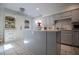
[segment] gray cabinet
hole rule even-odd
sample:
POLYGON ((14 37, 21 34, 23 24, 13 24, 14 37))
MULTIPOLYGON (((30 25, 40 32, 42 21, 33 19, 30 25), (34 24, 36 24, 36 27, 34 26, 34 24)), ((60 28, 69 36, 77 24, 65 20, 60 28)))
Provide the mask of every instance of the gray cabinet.
POLYGON ((61 14, 61 19, 71 18, 72 16, 72 12, 70 11, 62 13, 61 14))
POLYGON ((79 31, 75 30, 77 31, 73 31, 73 45, 79 46, 79 31))
POLYGON ((68 45, 72 45, 72 31, 61 31, 57 32, 57 36, 56 34, 57 38, 57 54, 72 54, 71 46, 69 47, 68 45))
POLYGON ((79 9, 75 9, 77 10, 73 10, 72 13, 72 22, 74 22, 79 21, 79 9))
MULTIPOLYGON (((26 31, 25 36, 25 40, 30 42, 27 44, 27 48, 29 48, 29 49, 32 53, 34 55, 45 55, 46 53, 46 32, 44 31, 28 31, 30 30, 26 31)), ((28 54, 29 54, 29 53, 28 52, 28 54)))
POLYGON ((59 42, 59 43, 57 43, 57 52, 58 54, 79 54, 79 48, 78 48, 79 47, 79 31, 78 30, 74 30, 74 31, 61 31, 61 33, 59 32, 59 33, 57 33, 57 37, 59 37, 59 38, 57 38, 57 42, 59 42), (60 39, 62 39, 60 40, 60 39), (66 48, 68 48, 66 49, 66 48), (61 37, 61 38, 60 37, 61 37), (60 39, 59 38, 60 38, 60 39), (60 44, 59 44, 60 43, 60 44), (61 50, 61 51, 60 51, 61 50))
MULTIPOLYGON (((26 46, 27 50, 29 47, 29 49, 32 53, 34 55, 47 55, 45 54, 50 55, 55 55, 56 53, 56 32, 50 31, 52 32, 42 31, 29 31, 27 30, 23 33, 25 33, 24 36, 24 40, 28 41, 29 42, 26 46)), ((28 54, 29 54, 29 53, 28 52, 28 54)))
POLYGON ((64 12, 53 15, 53 17, 55 20, 59 20, 69 18, 73 17, 72 16, 72 11, 66 11, 68 12, 64 12))
POLYGON ((62 32, 58 31, 56 33, 56 43, 57 55, 59 55, 61 51, 61 33, 62 32))
POLYGON ((61 43, 72 45, 72 31, 61 31, 61 43))
POLYGON ((79 9, 75 9, 73 10, 68 11, 64 12, 63 12, 53 15, 53 19, 55 20, 59 20, 68 18, 72 18, 72 22, 74 22, 79 21, 79 9))
POLYGON ((56 53, 56 32, 47 32, 47 54, 50 55, 55 55, 56 53))
POLYGON ((46 32, 44 31, 34 31, 33 37, 34 39, 33 38, 33 43, 32 48, 33 46, 33 52, 38 55, 45 55, 46 53, 46 32))
POLYGON ((53 14, 53 19, 56 20, 60 20, 61 19, 61 15, 59 14, 55 14, 54 16, 53 14))

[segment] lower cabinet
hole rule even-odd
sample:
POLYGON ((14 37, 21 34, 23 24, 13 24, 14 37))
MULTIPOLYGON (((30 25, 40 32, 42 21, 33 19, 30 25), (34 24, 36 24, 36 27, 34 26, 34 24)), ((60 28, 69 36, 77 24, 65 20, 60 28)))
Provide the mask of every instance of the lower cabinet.
POLYGON ((57 52, 56 45, 56 32, 52 31, 54 32, 49 31, 51 32, 47 32, 47 54, 50 55, 56 55, 56 50, 57 52))
MULTIPOLYGON (((24 37, 25 35, 25 40, 30 42, 27 44, 27 48, 29 48, 29 49, 32 53, 34 55, 55 55, 56 53, 56 32, 52 32, 51 30, 51 32, 43 31, 27 31, 23 32, 25 33, 24 37)), ((28 52, 28 54, 29 54, 29 53, 28 52)))
POLYGON ((62 32, 58 31, 56 33, 56 45, 57 53, 56 51, 57 55, 59 55, 61 54, 61 33, 62 32))
POLYGON ((79 54, 79 31, 78 30, 74 30, 72 31, 62 31, 58 32, 56 38, 57 36, 57 54, 62 54, 63 56, 63 54, 67 55, 71 54, 72 56, 72 54, 77 55, 79 54))
POLYGON ((79 46, 79 31, 73 31, 73 45, 79 46))
POLYGON ((61 31, 61 43, 72 45, 72 31, 61 31))
POLYGON ((33 37, 32 50, 34 54, 39 55, 45 55, 46 53, 46 32, 44 31, 34 31, 33 37))

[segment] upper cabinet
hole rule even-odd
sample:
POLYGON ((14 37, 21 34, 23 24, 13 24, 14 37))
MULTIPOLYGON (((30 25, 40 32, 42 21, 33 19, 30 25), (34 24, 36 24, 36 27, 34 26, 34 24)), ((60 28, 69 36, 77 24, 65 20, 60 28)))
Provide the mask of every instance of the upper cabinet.
POLYGON ((72 11, 72 21, 74 22, 79 21, 79 9, 76 9, 72 11))
POLYGON ((79 21, 79 8, 77 9, 72 10, 64 12, 63 12, 56 14, 53 15, 53 19, 55 20, 59 20, 63 19, 70 18, 72 19, 72 23, 73 22, 79 21))
POLYGON ((61 15, 59 14, 55 14, 54 16, 53 14, 53 19, 56 20, 57 20, 61 19, 61 15))
POLYGON ((67 18, 71 18, 72 16, 72 12, 70 11, 66 12, 64 12, 53 15, 53 17, 55 20, 59 20, 67 18))
POLYGON ((72 12, 70 11, 66 12, 59 14, 61 15, 61 19, 70 18, 72 17, 72 12))

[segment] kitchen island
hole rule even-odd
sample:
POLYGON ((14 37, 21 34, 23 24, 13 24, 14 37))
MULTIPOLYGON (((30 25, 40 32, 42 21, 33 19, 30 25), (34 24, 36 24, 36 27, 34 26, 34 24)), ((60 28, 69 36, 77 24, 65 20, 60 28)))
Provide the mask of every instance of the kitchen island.
POLYGON ((56 32, 58 31, 44 31, 36 30, 38 31, 25 30, 24 33, 24 39, 28 41, 29 41, 28 46, 31 50, 33 53, 33 54, 38 55, 56 55, 57 54, 56 45, 56 32))

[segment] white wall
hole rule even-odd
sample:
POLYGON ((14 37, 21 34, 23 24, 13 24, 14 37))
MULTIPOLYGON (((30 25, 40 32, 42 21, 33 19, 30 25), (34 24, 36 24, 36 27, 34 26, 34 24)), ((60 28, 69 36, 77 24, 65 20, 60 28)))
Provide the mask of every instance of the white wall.
POLYGON ((0 8, 0 41, 3 41, 3 36, 4 34, 3 35, 4 30, 3 25, 3 15, 2 10, 4 10, 0 8))
POLYGON ((32 28, 31 24, 32 25, 31 21, 32 22, 31 18, 29 18, 26 16, 18 12, 14 11, 4 8, 4 10, 3 15, 4 13, 3 17, 4 15, 4 19, 5 21, 5 16, 11 16, 15 18, 16 22, 15 23, 15 27, 17 28, 13 29, 5 29, 5 42, 13 41, 14 40, 19 39, 23 39, 23 36, 24 24, 25 26, 24 22, 25 20, 29 20, 30 22, 30 29, 29 30, 33 29, 32 28))

